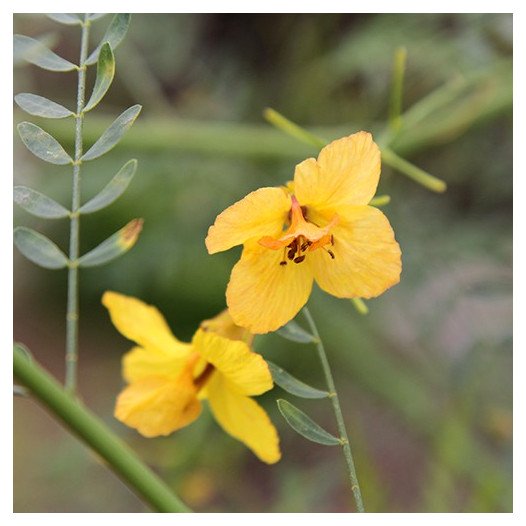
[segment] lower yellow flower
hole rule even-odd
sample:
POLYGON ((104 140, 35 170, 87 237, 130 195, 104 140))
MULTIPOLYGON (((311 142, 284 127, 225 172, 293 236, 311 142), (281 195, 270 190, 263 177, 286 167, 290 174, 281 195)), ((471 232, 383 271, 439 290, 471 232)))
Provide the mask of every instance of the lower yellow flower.
POLYGON ((191 343, 183 343, 176 339, 159 310, 137 299, 112 292, 105 292, 101 302, 108 308, 113 324, 124 336, 139 344, 123 357, 123 376, 129 385, 118 396, 115 411, 116 418, 147 437, 167 435, 193 422, 201 413, 201 400, 207 399, 214 417, 227 433, 242 442, 263 461, 270 464, 280 460, 279 438, 276 430, 265 411, 250 397, 264 393, 273 387, 272 378, 267 364, 259 354, 252 352, 246 342, 251 337, 245 330, 235 326, 226 312, 213 319, 205 321, 194 335, 191 343))
POLYGON ((368 132, 359 132, 332 142, 322 149, 317 159, 309 158, 296 166, 294 180, 283 187, 259 188, 219 214, 207 233, 206 244, 209 253, 213 254, 243 243, 242 257, 233 268, 226 293, 227 305, 235 323, 255 333, 263 333, 275 330, 290 321, 307 302, 314 280, 325 291, 339 298, 369 298, 377 296, 399 281, 401 270, 401 251, 388 220, 381 211, 369 204, 376 191, 380 174, 380 151, 368 132))

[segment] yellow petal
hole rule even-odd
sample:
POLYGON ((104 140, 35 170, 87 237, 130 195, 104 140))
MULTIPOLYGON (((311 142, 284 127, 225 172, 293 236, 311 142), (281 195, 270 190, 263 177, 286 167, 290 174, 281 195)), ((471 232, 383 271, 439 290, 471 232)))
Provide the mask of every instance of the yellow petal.
POLYGON ((260 460, 269 464, 277 462, 281 457, 279 446, 279 438, 276 430, 266 412, 253 400, 230 389, 228 380, 220 375, 215 375, 208 386, 209 403, 214 416, 217 421, 226 432, 243 443, 256 454, 260 460))
POLYGON ((175 356, 186 357, 190 351, 190 346, 180 342, 175 338, 161 313, 154 307, 132 297, 113 292, 107 290, 102 297, 102 304, 108 308, 112 322, 120 333, 129 339, 134 341, 146 350, 163 354, 170 353, 175 356))
POLYGON ((134 428, 145 437, 164 436, 193 422, 200 414, 201 406, 196 396, 196 391, 189 374, 183 374, 177 382, 167 377, 153 376, 145 378, 126 387, 118 396, 115 411, 115 417, 128 426, 134 428))
MULTIPOLYGON (((188 363, 188 359, 170 352, 153 352, 140 347, 135 347, 123 356, 123 376, 128 383, 136 382, 146 377, 153 376, 164 376, 173 378, 177 378, 188 363)), ((190 350, 191 344, 186 344, 190 350)))
POLYGON ((332 142, 321 150, 317 161, 311 158, 297 165, 294 178, 294 186, 295 194, 300 204, 307 207, 307 219, 309 220, 309 206, 320 210, 328 208, 334 209, 342 205, 367 205, 376 192, 380 174, 381 160, 380 151, 369 133, 362 131, 332 142))
POLYGON ((376 208, 367 206, 339 208, 340 223, 332 229, 335 244, 330 248, 334 255, 334 259, 322 249, 313 252, 306 258, 313 271, 316 282, 327 292, 335 296, 345 298, 357 297, 368 298, 379 295, 387 289, 399 282, 401 270, 401 251, 388 220, 381 211, 376 208))
POLYGON ((249 347, 243 342, 226 339, 216 334, 199 329, 195 334, 193 340, 194 349, 198 353, 220 373, 228 379, 236 391, 244 395, 255 395, 263 393, 271 389, 274 384, 267 364, 261 355, 251 351, 249 347))
POLYGON ((257 242, 245 245, 240 261, 233 267, 226 293, 226 298, 230 313, 236 324, 245 327, 255 334, 264 333, 278 329, 292 319, 305 304, 309 297, 313 281, 312 272, 308 265, 301 263, 297 264, 290 261, 285 265, 279 265, 284 258, 284 252, 280 250, 273 250, 260 246, 257 242))
POLYGON ((225 309, 213 318, 201 322, 200 327, 205 330, 213 332, 231 340, 242 340, 250 346, 253 340, 253 335, 246 329, 235 324, 227 308, 225 309))
POLYGON ((232 247, 243 243, 252 238, 267 235, 274 235, 281 230, 291 206, 290 198, 283 188, 267 187, 254 191, 219 214, 214 223, 209 229, 205 243, 210 254, 226 250, 232 247))

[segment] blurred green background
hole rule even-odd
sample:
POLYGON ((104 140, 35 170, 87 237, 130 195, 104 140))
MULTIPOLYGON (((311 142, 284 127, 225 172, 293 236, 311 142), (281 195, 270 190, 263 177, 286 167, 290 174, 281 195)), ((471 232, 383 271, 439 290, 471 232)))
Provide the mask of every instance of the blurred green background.
MULTIPOLYGON (((80 387, 83 400, 121 436, 198 512, 345 512, 354 509, 340 450, 309 443, 288 427, 277 410, 275 398, 286 397, 335 433, 334 417, 327 401, 299 401, 277 388, 260 398, 280 431, 283 460, 267 467, 217 426, 206 409, 197 423, 167 438, 145 439, 112 418, 114 399, 121 388, 120 357, 131 345, 114 330, 99 298, 108 289, 136 296, 161 308, 178 338, 189 339, 200 321, 221 311, 230 269, 239 256, 239 249, 208 257, 203 240, 218 212, 257 187, 281 184, 292 177, 295 164, 316 152, 263 122, 262 111, 268 105, 330 140, 363 129, 379 134, 386 124, 394 49, 401 44, 408 49, 404 110, 428 97, 391 146, 396 152, 449 183, 446 194, 434 194, 384 166, 379 191, 393 196, 385 209, 404 253, 402 283, 369 304, 371 314, 361 317, 350 304, 315 290, 309 304, 326 345, 333 366, 368 512, 508 512, 512 510, 512 153, 511 80, 512 14, 326 14, 322 15, 134 14, 128 35, 116 52, 117 74, 106 100, 85 119, 86 144, 90 144, 121 110, 140 102, 144 111, 125 139, 108 155, 84 166, 83 198, 94 196, 129 158, 138 158, 139 169, 128 191, 112 207, 81 220, 81 252, 93 247, 134 217, 145 218, 143 232, 135 249, 110 265, 81 272, 80 387)), ((14 511, 19 512, 143 512, 147 508, 90 453, 31 400, 14 399, 14 511)), ((14 333, 53 374, 63 378, 66 272, 36 268, 14 250, 14 333)), ((33 157, 15 137, 15 183, 30 186, 69 206, 71 169, 47 164, 33 157)), ((303 380, 324 387, 315 349, 268 335, 257 339, 257 350, 303 380)), ((15 64, 15 92, 32 92, 75 108, 76 74, 51 73, 30 65, 15 64)), ((14 32, 46 39, 57 53, 75 62, 79 47, 79 28, 59 25, 41 15, 14 15, 14 32)), ((14 223, 38 229, 67 249, 68 223, 39 220, 16 208, 14 223)), ((73 121, 39 121, 15 109, 14 121, 36 121, 72 151, 73 121)), ((98 42, 111 18, 107 16, 93 25, 92 47, 98 42)))

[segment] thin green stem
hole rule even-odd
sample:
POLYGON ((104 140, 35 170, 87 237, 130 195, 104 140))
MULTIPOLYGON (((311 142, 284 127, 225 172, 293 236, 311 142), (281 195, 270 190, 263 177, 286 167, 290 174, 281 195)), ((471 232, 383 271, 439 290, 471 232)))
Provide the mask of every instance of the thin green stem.
POLYGON ((393 65, 393 75, 391 92, 389 110, 389 126, 394 133, 400 129, 402 122, 401 111, 402 113, 403 86, 407 52, 406 48, 402 47, 395 50, 393 65))
POLYGON ((31 393, 47 409, 72 432, 76 435, 107 463, 111 470, 115 473, 141 498, 154 510, 160 512, 190 512, 191 510, 171 491, 169 487, 138 458, 136 454, 99 419, 78 400, 70 395, 54 378, 37 364, 34 360, 30 360, 19 346, 14 345, 14 375, 31 393))
POLYGON ((326 380, 327 385, 336 419, 342 447, 347 465, 351 487, 358 512, 365 512, 363 501, 353 459, 351 448, 346 429, 338 397, 331 370, 323 344, 315 323, 307 307, 303 307, 303 312, 311 330, 312 334, 316 337, 317 341, 316 345, 326 380))
POLYGON ((85 63, 88 51, 89 34, 90 22, 86 14, 82 29, 80 57, 78 75, 77 104, 75 134, 75 152, 73 169, 72 200, 70 228, 69 258, 70 262, 68 273, 68 287, 66 325, 65 387, 69 392, 75 393, 77 384, 78 342, 79 308, 78 291, 79 291, 77 262, 79 254, 79 216, 78 211, 80 207, 81 191, 81 159, 83 151, 83 145, 82 132, 84 116, 83 111, 85 100, 86 74, 86 67, 85 63))
POLYGON ((263 113, 264 118, 270 123, 287 134, 315 147, 315 148, 320 149, 327 145, 328 141, 325 140, 315 135, 291 121, 275 110, 271 108, 266 108, 263 113))
POLYGON ((432 175, 402 158, 389 148, 386 147, 382 149, 382 161, 406 176, 430 190, 439 193, 444 192, 447 188, 447 184, 442 180, 432 175))

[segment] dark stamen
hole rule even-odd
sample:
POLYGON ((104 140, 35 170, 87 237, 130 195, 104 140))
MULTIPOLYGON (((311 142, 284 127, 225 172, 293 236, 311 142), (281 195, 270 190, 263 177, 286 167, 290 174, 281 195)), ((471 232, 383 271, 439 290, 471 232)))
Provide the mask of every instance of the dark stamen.
POLYGON ((334 254, 331 250, 327 250, 328 254, 330 255, 332 259, 335 259, 335 255, 334 254))
POLYGON ((198 390, 201 389, 208 380, 211 374, 214 372, 215 368, 211 363, 207 363, 206 367, 205 368, 201 374, 196 378, 192 381, 198 390))
POLYGON ((284 260, 280 262, 281 267, 282 266, 287 265, 287 262, 284 260))
POLYGON ((305 255, 302 255, 297 257, 293 260, 295 263, 300 263, 304 261, 306 256, 305 255))

